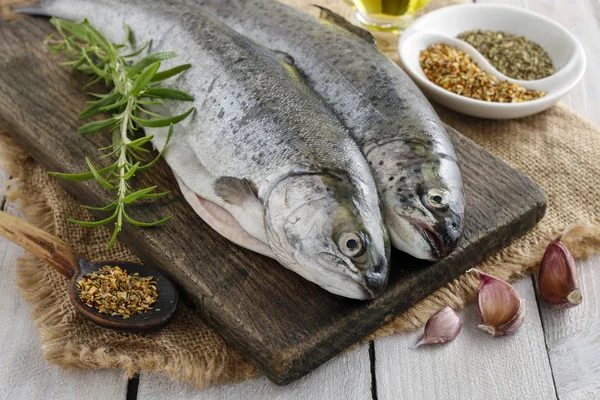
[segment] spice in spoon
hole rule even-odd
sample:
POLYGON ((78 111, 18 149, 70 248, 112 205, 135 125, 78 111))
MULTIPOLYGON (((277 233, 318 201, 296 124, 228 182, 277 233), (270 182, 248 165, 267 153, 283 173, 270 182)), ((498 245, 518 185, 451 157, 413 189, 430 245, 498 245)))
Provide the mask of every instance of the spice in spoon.
POLYGON ((524 37, 500 31, 482 30, 475 30, 462 33, 457 37, 475 47, 498 71, 511 78, 522 80, 535 80, 543 78, 553 74, 555 70, 553 63, 546 51, 538 44, 529 40, 524 37))
POLYGON ((445 89, 460 95, 483 101, 510 103, 529 101, 545 96, 544 92, 530 90, 524 87, 504 81, 484 71, 464 52, 452 46, 444 44, 432 44, 420 53, 419 59, 421 67, 427 78, 435 84, 445 89))
POLYGON ((157 283, 152 276, 142 278, 138 273, 130 274, 117 266, 104 266, 100 270, 84 275, 77 283, 77 289, 80 300, 90 307, 96 308, 99 312, 115 316, 121 316, 125 319, 136 313, 145 312, 151 309, 151 305, 157 301, 158 296, 157 283))

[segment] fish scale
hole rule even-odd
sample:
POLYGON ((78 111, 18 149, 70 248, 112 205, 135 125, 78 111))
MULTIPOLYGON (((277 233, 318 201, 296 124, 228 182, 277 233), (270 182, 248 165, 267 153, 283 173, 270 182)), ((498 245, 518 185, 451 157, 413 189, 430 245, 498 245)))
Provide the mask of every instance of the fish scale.
MULTIPOLYGON (((379 295, 387 282, 389 242, 379 207, 376 187, 366 161, 347 131, 327 106, 283 55, 275 53, 249 40, 195 7, 187 7, 175 2, 145 0, 49 0, 21 11, 81 21, 86 18, 113 41, 119 41, 123 34, 123 22, 129 26, 139 44, 152 40, 152 52, 175 51, 179 56, 162 64, 163 69, 190 62, 192 68, 163 85, 193 94, 196 112, 177 126, 165 154, 186 199, 209 225, 234 242, 275 258, 288 268, 336 294, 363 299, 379 295)), ((164 105, 151 110, 164 115, 178 115, 188 109, 189 103, 168 101, 164 105)), ((168 128, 145 128, 146 135, 156 135, 152 142, 160 149, 164 147, 168 128)))
MULTIPOLYGON (((309 83, 325 100, 344 124, 371 164, 379 191, 386 223, 395 246, 418 258, 439 259, 455 248, 462 233, 464 206, 463 187, 454 149, 442 123, 430 104, 413 82, 400 68, 376 48, 369 33, 349 24, 342 18, 323 8, 321 20, 274 0, 177 0, 186 4, 194 5, 211 13, 237 31, 266 47, 287 53, 294 59, 296 67, 307 77, 309 83), (427 176, 417 174, 411 185, 404 188, 414 195, 409 208, 402 197, 392 195, 383 189, 388 186, 386 180, 376 178, 384 175, 378 159, 373 159, 375 153, 367 151, 374 147, 395 147, 394 140, 418 143, 421 151, 429 153, 430 157, 424 157, 422 162, 429 162, 437 171, 427 176), (436 166, 429 161, 434 158, 440 162, 436 166), (437 198, 444 200, 444 204, 434 203, 437 198)), ((403 176, 410 174, 412 165, 401 163, 394 171, 390 171, 387 165, 383 167, 387 173, 403 176)), ((406 152, 414 151, 406 146, 406 152)))

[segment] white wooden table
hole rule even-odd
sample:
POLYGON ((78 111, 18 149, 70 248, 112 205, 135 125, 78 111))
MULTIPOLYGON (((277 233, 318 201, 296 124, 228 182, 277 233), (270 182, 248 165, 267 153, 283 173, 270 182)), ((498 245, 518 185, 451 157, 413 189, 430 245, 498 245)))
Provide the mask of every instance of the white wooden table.
MULTIPOLYGON (((578 264, 584 295, 584 304, 571 310, 552 311, 537 303, 531 278, 518 282, 515 286, 527 300, 528 314, 525 324, 517 334, 511 337, 491 339, 477 329, 478 315, 473 305, 462 312, 463 330, 455 341, 445 346, 412 349, 420 333, 398 335, 380 340, 338 357, 303 379, 286 387, 276 387, 263 378, 242 383, 197 390, 185 384, 177 384, 155 374, 142 374, 138 380, 128 381, 120 371, 63 370, 43 360, 38 338, 29 315, 28 307, 18 293, 15 281, 15 260, 24 253, 19 247, 0 239, 0 312, 2 319, 0 326, 0 400, 41 399, 100 399, 104 400, 147 399, 282 399, 377 399, 381 400, 420 399, 600 399, 600 255, 578 264)), ((572 31, 584 45, 588 58, 588 70, 582 82, 562 101, 600 126, 600 75, 596 72, 600 61, 600 0, 476 0, 480 3, 501 3, 519 6, 547 15, 572 31)), ((18 214, 15 204, 2 200, 0 205, 5 211, 18 214)), ((9 178, 5 172, 0 171, 0 183, 9 178)))

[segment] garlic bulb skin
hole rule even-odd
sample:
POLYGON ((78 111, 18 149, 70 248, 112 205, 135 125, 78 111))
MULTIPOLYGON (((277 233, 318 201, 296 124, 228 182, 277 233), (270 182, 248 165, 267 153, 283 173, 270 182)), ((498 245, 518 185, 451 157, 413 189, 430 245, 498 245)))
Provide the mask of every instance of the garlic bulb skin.
POLYGON ((579 305, 582 301, 582 296, 578 281, 576 264, 572 255, 568 248, 561 241, 562 237, 568 232, 566 230, 550 243, 547 247, 541 262, 537 278, 537 286, 540 297, 553 308, 570 308, 579 305))
POLYGON ((524 321, 526 313, 525 302, 511 285, 504 281, 495 278, 476 269, 473 269, 480 279, 480 286, 478 296, 478 305, 483 321, 478 327, 493 336, 500 336, 513 334, 520 328, 524 321))
POLYGON ((462 327, 462 322, 459 316, 453 308, 447 306, 432 315, 427 322, 425 326, 424 333, 422 338, 415 347, 417 347, 423 344, 439 344, 448 342, 454 340, 459 333, 462 327))

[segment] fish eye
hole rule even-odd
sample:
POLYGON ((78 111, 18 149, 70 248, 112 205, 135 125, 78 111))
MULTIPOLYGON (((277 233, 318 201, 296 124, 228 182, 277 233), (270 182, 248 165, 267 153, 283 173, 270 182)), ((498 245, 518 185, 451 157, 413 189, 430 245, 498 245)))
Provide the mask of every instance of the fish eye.
POLYGON ((345 256, 350 257, 356 257, 360 255, 364 252, 365 247, 365 241, 362 235, 358 232, 344 232, 340 237, 338 241, 338 246, 340 250, 345 256))
POLYGON ((448 195, 446 191, 442 189, 436 188, 432 188, 427 191, 425 198, 426 204, 430 207, 435 209, 442 210, 448 207, 448 195))

